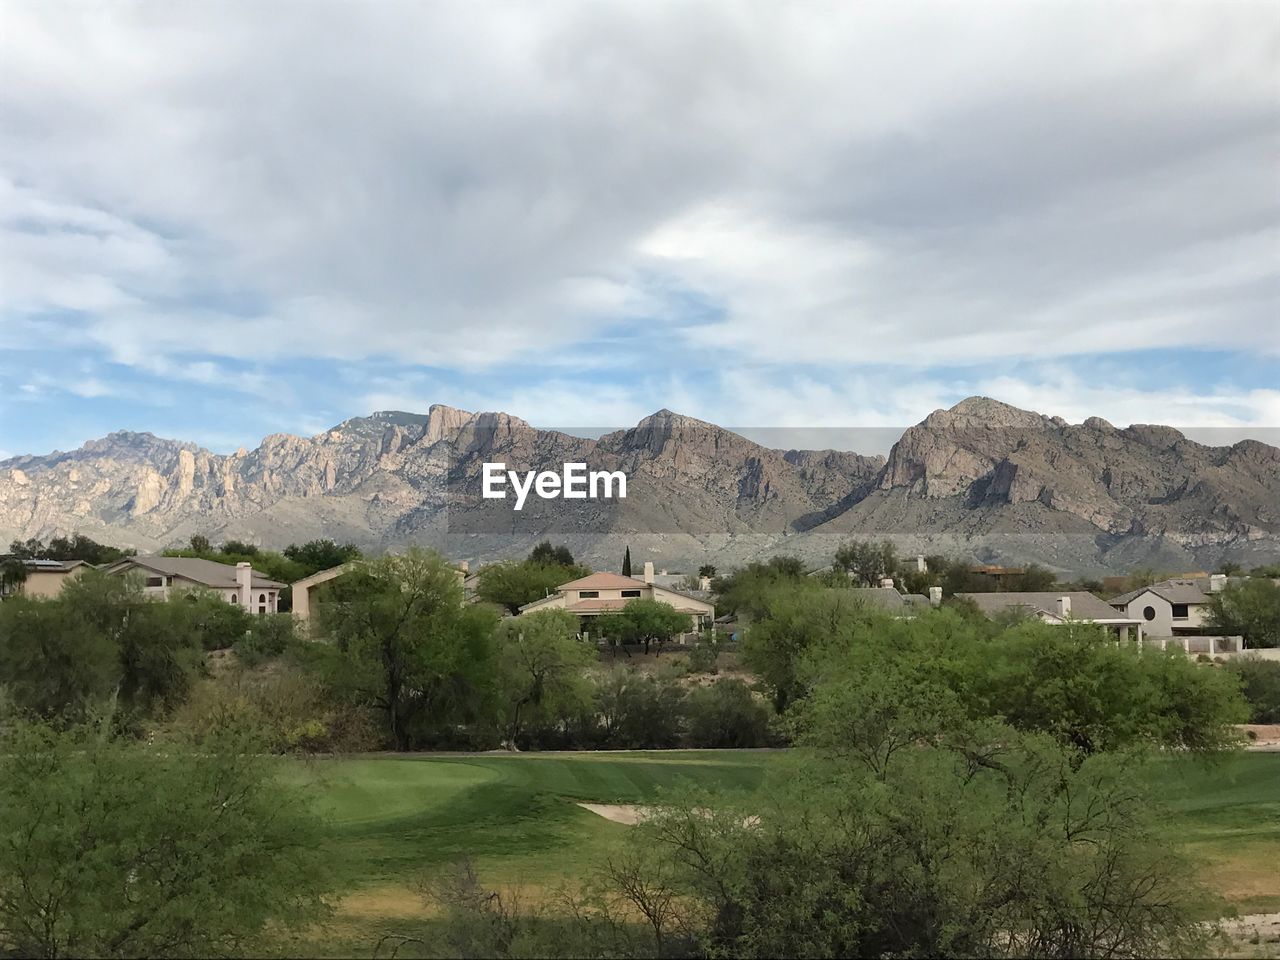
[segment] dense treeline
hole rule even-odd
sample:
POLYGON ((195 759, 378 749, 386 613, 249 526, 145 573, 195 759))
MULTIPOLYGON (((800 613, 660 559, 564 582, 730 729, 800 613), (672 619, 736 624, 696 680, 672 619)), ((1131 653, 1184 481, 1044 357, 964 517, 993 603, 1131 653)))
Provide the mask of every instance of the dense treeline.
POLYGON ((136 550, 115 548, 101 544, 82 534, 77 534, 71 537, 55 537, 47 543, 35 538, 13 541, 9 548, 10 555, 18 560, 43 559, 68 561, 79 560, 94 565, 106 564, 136 554, 136 550))

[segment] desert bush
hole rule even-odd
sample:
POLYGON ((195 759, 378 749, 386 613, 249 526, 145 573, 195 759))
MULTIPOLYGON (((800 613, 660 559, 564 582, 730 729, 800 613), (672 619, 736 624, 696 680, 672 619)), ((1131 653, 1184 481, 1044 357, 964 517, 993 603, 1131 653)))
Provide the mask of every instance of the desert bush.
POLYGON ((690 690, 686 697, 684 709, 687 724, 686 743, 690 747, 709 748, 753 748, 768 745, 772 711, 768 705, 756 698, 748 686, 740 680, 728 679, 690 690))

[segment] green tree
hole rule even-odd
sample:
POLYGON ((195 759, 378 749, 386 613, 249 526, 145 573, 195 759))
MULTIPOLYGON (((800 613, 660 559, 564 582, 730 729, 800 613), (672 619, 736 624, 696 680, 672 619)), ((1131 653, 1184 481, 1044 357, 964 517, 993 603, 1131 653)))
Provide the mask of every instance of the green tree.
POLYGON ((92 565, 103 565, 137 553, 132 549, 122 549, 103 545, 81 534, 76 534, 70 537, 54 537, 47 546, 38 539, 32 538, 25 541, 15 540, 10 544, 10 553, 17 559, 81 560, 92 565))
POLYGON ((629 832, 628 844, 649 854, 648 868, 615 888, 623 898, 637 895, 672 906, 663 927, 693 934, 695 955, 748 957, 915 956, 948 957, 1149 957, 1205 955, 1210 932, 1198 921, 1197 899, 1208 894, 1189 879, 1189 865, 1160 825, 1158 809, 1126 759, 1101 754, 1077 766, 1070 751, 1045 737, 1021 734, 997 725, 973 743, 900 750, 880 775, 816 748, 763 791, 737 801, 694 794, 679 798, 629 832))
POLYGON ((0 604, 0 685, 6 688, 15 706, 45 718, 82 719, 93 703, 106 701, 113 693, 119 680, 119 654, 116 642, 63 602, 18 597, 0 604))
POLYGON ((687 728, 687 741, 690 746, 704 748, 745 749, 765 746, 768 742, 771 711, 768 704, 758 700, 747 685, 738 679, 727 679, 702 687, 696 687, 688 693, 684 706, 687 728))
POLYGON ((528 556, 528 562, 535 564, 571 567, 575 565, 575 561, 567 546, 561 545, 553 547, 549 540, 544 540, 535 547, 528 556))
POLYGON ((785 585, 771 584, 760 590, 753 601, 758 615, 743 630, 742 663, 759 676, 769 690, 776 709, 780 713, 804 693, 806 686, 800 675, 800 660, 812 649, 844 635, 865 622, 870 614, 866 607, 847 590, 824 590, 813 586, 800 592, 785 585))
POLYGON ((14 559, 8 559, 0 563, 0 598, 17 593, 28 578, 28 570, 26 565, 22 560, 14 559))
POLYGON ((578 618, 562 610, 546 610, 506 619, 500 623, 497 632, 498 685, 503 706, 506 737, 511 742, 518 740, 527 728, 543 728, 553 726, 585 709, 591 701, 591 689, 585 678, 585 670, 597 660, 595 646, 578 639, 578 618))
POLYGON ((159 751, 79 727, 59 733, 45 726, 16 724, 0 734, 0 836, 7 838, 0 862, 0 954, 16 956, 186 957, 260 955, 323 916, 330 881, 319 843, 318 823, 305 802, 260 758, 254 741, 227 731, 195 749, 172 742, 159 751))
POLYGON ((190 550, 198 554, 207 554, 213 552, 213 547, 208 537, 202 534, 193 534, 189 540, 189 546, 190 550))
POLYGON ((1207 622, 1210 629, 1223 634, 1243 636, 1246 647, 1263 648, 1280 646, 1280 586, 1268 579, 1251 578, 1237 583, 1230 583, 1221 591, 1211 594, 1207 622))
POLYGON ((223 543, 219 549, 220 552, 226 555, 236 555, 246 557, 251 557, 256 556, 259 552, 259 547, 253 544, 247 542, 236 540, 228 540, 223 543))
POLYGON ((714 578, 716 575, 716 567, 711 564, 702 564, 698 570, 698 576, 701 578, 714 578))
POLYGON ((622 562, 621 575, 627 577, 632 577, 632 566, 629 545, 625 548, 624 557, 622 562))
POLYGON ((731 574, 714 578, 711 588, 716 595, 716 608, 725 613, 752 617, 761 614, 761 598, 776 587, 783 586, 793 591, 820 589, 821 585, 812 578, 806 576, 803 562, 794 557, 776 556, 765 562, 753 562, 731 574))
POLYGON ((414 549, 403 555, 356 562, 355 570, 332 582, 334 602, 323 604, 318 617, 322 629, 334 640, 329 676, 351 696, 385 714, 389 740, 397 750, 408 750, 421 735, 418 724, 425 720, 438 730, 475 718, 490 691, 495 670, 493 636, 496 617, 492 608, 464 603, 463 590, 456 569, 439 554, 414 549))
POLYGON ((617 666, 605 672, 596 687, 595 705, 601 733, 607 746, 624 749, 669 749, 679 745, 682 733, 684 692, 671 678, 657 677, 626 666, 617 666))
POLYGON ((560 585, 586 576, 590 571, 583 567, 542 564, 530 561, 496 563, 487 565, 479 571, 477 594, 481 599, 502 607, 512 614, 518 614, 522 606, 551 595, 560 585))
POLYGON ((836 569, 849 575, 856 584, 869 587, 878 586, 882 579, 893 575, 898 565, 896 551, 892 543, 888 541, 877 542, 852 540, 838 547, 833 565, 836 569))
POLYGON ((1280 724, 1280 662, 1261 660, 1254 656, 1232 658, 1225 670, 1239 679, 1244 699, 1249 703, 1250 714, 1248 722, 1256 724, 1280 724))
POLYGON ((284 549, 283 556, 305 568, 307 577, 314 573, 334 568, 363 557, 361 551, 353 544, 338 544, 331 539, 315 539, 300 545, 292 544, 284 549))
MULTIPOLYGON (((956 611, 942 609, 911 620, 881 617, 851 618, 826 630, 825 637, 809 643, 795 666, 800 691, 806 696, 823 682, 849 701, 831 710, 831 717, 868 727, 877 738, 888 725, 868 710, 903 710, 920 718, 941 716, 940 726, 957 727, 960 717, 974 723, 1000 716, 1018 730, 1045 734, 1082 755, 1143 745, 1210 752, 1232 747, 1247 711, 1233 677, 1221 671, 1206 670, 1181 653, 1118 646, 1102 628, 1086 624, 1052 625, 1030 622, 1002 625, 969 618, 956 611)), ((911 731, 909 743, 925 735, 911 731)), ((801 626, 810 623, 796 613, 801 626)))
POLYGON ((653 643, 661 644, 678 634, 688 632, 692 626, 691 617, 660 601, 647 599, 630 600, 621 611, 608 617, 597 618, 596 628, 604 636, 627 643, 641 643, 647 655, 653 643))

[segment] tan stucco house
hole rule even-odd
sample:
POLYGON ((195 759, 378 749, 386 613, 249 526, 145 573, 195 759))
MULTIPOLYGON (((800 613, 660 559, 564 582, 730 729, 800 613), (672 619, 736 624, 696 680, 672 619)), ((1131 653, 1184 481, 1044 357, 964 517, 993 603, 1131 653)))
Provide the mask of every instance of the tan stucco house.
POLYGON ((288 584, 272 580, 252 568, 249 562, 241 562, 233 566, 199 558, 155 556, 139 556, 125 558, 105 568, 105 572, 112 575, 139 574, 144 577, 144 590, 150 597, 167 598, 173 589, 203 588, 216 592, 229 602, 238 604, 250 612, 262 614, 278 612, 279 594, 288 584))
POLYGON ((620 612, 629 603, 638 599, 648 599, 666 603, 682 613, 689 614, 693 619, 694 629, 699 631, 710 628, 714 621, 714 605, 708 600, 650 582, 603 571, 560 585, 554 594, 520 607, 521 615, 541 610, 562 609, 581 617, 587 630, 591 619, 604 614, 620 612))
POLYGON ((1121 641, 1143 641, 1143 622, 1114 609, 1106 602, 1090 593, 1081 591, 1055 592, 1028 592, 958 593, 957 597, 963 597, 974 603, 983 614, 989 617, 1015 611, 1034 617, 1044 623, 1059 625, 1071 622, 1097 624, 1105 627, 1121 641))
POLYGON ((1171 637, 1202 634, 1212 594, 1219 592, 1226 587, 1229 578, 1221 573, 1203 577, 1170 579, 1112 598, 1110 605, 1127 616, 1142 620, 1147 635, 1154 637, 1171 637))
POLYGON ((30 598, 51 598, 57 596, 66 582, 82 573, 90 565, 80 560, 68 560, 26 559, 28 560, 5 561, 21 563, 25 571, 25 581, 4 587, 4 595, 24 596, 30 598))

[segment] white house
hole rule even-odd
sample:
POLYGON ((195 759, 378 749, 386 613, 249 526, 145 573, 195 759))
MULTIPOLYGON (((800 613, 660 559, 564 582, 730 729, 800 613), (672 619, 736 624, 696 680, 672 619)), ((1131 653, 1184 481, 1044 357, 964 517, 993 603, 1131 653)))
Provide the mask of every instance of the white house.
POLYGON ((1215 574, 1210 577, 1169 579, 1116 597, 1108 602, 1114 609, 1142 622, 1147 635, 1153 637, 1167 637, 1202 634, 1212 594, 1223 590, 1229 580, 1225 574, 1215 574))
POLYGON ((204 588, 218 593, 229 602, 238 604, 248 611, 261 614, 277 612, 280 592, 288 585, 268 578, 252 568, 249 562, 241 562, 233 566, 199 558, 154 556, 136 556, 122 559, 104 569, 106 573, 114 575, 138 573, 144 576, 144 591, 151 596, 167 599, 172 589, 204 588))

